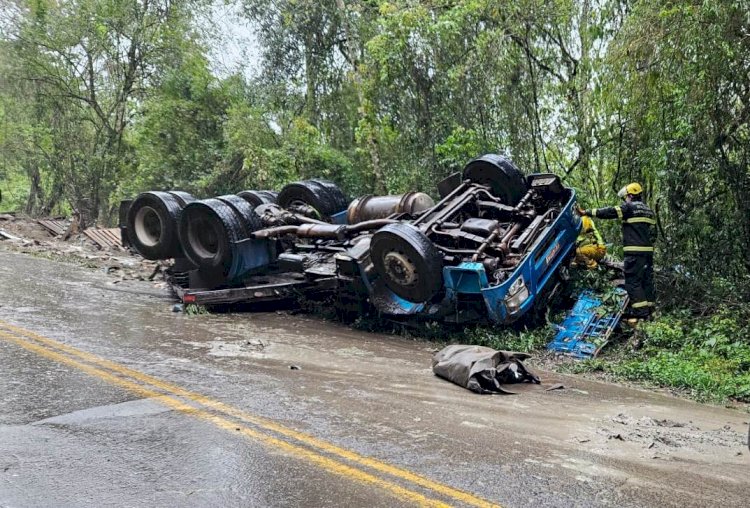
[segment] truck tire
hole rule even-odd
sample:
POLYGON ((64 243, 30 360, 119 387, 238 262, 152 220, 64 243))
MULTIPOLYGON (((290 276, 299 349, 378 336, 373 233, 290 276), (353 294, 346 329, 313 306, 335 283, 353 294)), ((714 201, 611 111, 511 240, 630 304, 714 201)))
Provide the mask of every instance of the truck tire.
POLYGON ((376 271, 384 280, 387 287, 400 297, 411 302, 419 303, 429 301, 439 292, 443 285, 442 271, 443 267, 443 256, 434 244, 421 231, 406 223, 395 223, 382 228, 373 235, 370 247, 370 255, 376 271))
POLYGON ((254 208, 263 204, 272 204, 277 202, 278 193, 274 191, 264 190, 246 190, 238 193, 237 195, 246 201, 254 208))
POLYGON ((229 277, 233 261, 231 244, 246 238, 245 231, 246 227, 230 205, 218 199, 207 199, 190 203, 184 208, 180 219, 179 228, 179 236, 184 251, 189 260, 205 272, 213 276, 229 277))
POLYGON ((346 210, 350 202, 350 201, 338 185, 333 182, 328 180, 315 178, 310 180, 323 186, 330 196, 331 202, 336 209, 336 213, 346 210))
POLYGON ((139 194, 132 203, 127 213, 127 233, 131 244, 137 252, 147 259, 154 260, 165 259, 182 256, 178 233, 178 224, 182 208, 176 198, 167 192, 152 191, 139 194))
POLYGON ((168 191, 169 194, 175 197, 180 204, 183 209, 187 204, 196 200, 196 198, 189 193, 182 191, 168 191))
POLYGON ((503 156, 495 154, 486 154, 468 163, 464 169, 463 174, 464 180, 469 180, 476 183, 489 186, 493 194, 502 200, 507 206, 516 206, 527 192, 527 187, 523 173, 517 168, 513 162, 503 156))
POLYGON ((310 214, 312 218, 329 221, 331 216, 339 212, 338 205, 336 198, 331 195, 326 187, 316 181, 310 180, 305 180, 286 185, 280 192, 278 196, 277 203, 283 208, 287 209, 296 207, 300 205, 306 205, 313 209, 315 212, 310 214))
POLYGON ((236 195, 225 195, 215 198, 225 203, 231 207, 244 226, 244 233, 245 237, 249 237, 249 234, 263 228, 260 218, 251 205, 244 199, 236 195))

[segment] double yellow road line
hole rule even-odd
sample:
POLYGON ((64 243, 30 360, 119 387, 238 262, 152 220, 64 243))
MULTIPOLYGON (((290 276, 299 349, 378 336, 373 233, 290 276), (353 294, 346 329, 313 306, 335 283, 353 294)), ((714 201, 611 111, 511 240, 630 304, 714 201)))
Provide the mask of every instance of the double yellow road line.
POLYGON ((210 423, 220 428, 262 443, 272 449, 288 453, 296 459, 302 459, 335 475, 383 489, 400 500, 414 503, 421 506, 450 506, 454 503, 478 507, 498 506, 472 494, 429 479, 413 472, 357 453, 307 434, 289 428, 266 418, 246 412, 211 398, 73 347, 4 321, 0 319, 0 338, 48 359, 76 369, 106 382, 120 387, 142 397, 152 398, 172 409, 210 423))

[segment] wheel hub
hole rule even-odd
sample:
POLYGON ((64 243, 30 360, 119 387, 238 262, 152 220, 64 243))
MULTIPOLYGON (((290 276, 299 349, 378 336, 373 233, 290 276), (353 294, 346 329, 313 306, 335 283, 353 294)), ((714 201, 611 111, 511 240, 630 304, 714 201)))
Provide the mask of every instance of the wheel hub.
POLYGON ((319 211, 312 206, 303 201, 299 200, 293 200, 287 207, 290 211, 304 215, 304 216, 319 220, 322 220, 321 215, 319 211))
POLYGON ((410 258, 401 252, 391 251, 384 256, 384 264, 387 276, 393 281, 402 286, 413 286, 418 280, 418 273, 415 265, 410 258))
POLYGON ((204 217, 198 217, 191 222, 188 231, 188 239, 193 249, 201 258, 208 259, 212 258, 217 255, 219 248, 219 239, 213 223, 204 217))
POLYGON ((146 247, 152 247, 158 244, 162 234, 162 224, 159 216, 155 209, 149 206, 144 206, 137 211, 134 224, 136 236, 146 247))

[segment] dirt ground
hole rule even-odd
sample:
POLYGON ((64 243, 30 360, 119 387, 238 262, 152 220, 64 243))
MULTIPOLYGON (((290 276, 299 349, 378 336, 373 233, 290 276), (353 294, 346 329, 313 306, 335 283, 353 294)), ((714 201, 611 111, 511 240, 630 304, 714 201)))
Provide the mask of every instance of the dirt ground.
MULTIPOLYGON (((82 233, 75 234, 66 239, 61 236, 56 236, 33 219, 19 215, 0 214, 0 240, 6 248, 12 251, 34 255, 55 260, 71 262, 96 270, 101 270, 113 278, 113 284, 129 280, 152 281, 154 288, 161 289, 168 287, 163 278, 163 271, 172 263, 167 261, 150 261, 122 247, 102 248, 82 233), (17 238, 8 240, 2 236, 3 231, 17 238)), ((67 227, 71 225, 70 219, 57 219, 67 227)))

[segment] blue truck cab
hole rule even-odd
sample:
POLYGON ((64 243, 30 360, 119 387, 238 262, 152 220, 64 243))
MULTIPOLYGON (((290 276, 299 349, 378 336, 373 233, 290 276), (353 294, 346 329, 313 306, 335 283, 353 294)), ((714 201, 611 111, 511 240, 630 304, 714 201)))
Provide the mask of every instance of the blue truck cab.
POLYGON ((559 215, 543 229, 512 273, 502 283, 490 284, 484 266, 480 263, 462 263, 455 267, 444 267, 444 282, 447 291, 459 300, 463 295, 480 294, 484 303, 491 322, 509 324, 519 319, 533 307, 541 294, 555 284, 559 270, 575 252, 576 240, 581 227, 581 219, 574 212, 575 192, 569 188, 568 197, 559 215))
POLYGON ((456 268, 450 267, 445 268, 446 287, 455 290, 457 294, 473 292, 478 288, 486 307, 490 320, 497 323, 509 324, 517 320, 532 308, 541 294, 556 282, 557 273, 575 251, 576 240, 581 227, 581 219, 572 211, 576 192, 570 191, 570 197, 561 214, 542 232, 508 279, 499 284, 489 284, 484 268, 480 263, 463 263, 456 268), (470 284, 460 282, 468 273, 474 273, 475 281, 470 284))
MULTIPOLYGON (((439 275, 443 286, 430 300, 424 301, 399 292, 397 287, 370 280, 368 284, 376 307, 384 313, 394 315, 431 315, 437 318, 450 316, 458 320, 459 309, 474 309, 472 316, 479 315, 496 324, 510 324, 519 319, 532 309, 557 282, 560 269, 572 258, 582 221, 573 210, 576 198, 574 189, 564 187, 557 176, 549 174, 535 174, 526 177, 526 195, 515 208, 491 203, 479 192, 475 202, 467 198, 479 184, 467 183, 456 191, 451 199, 440 203, 423 218, 412 222, 431 241, 436 243, 445 259, 453 262, 444 264, 439 275), (465 239, 463 247, 475 246, 479 239, 475 236, 477 220, 472 214, 484 214, 482 205, 498 213, 494 217, 505 217, 508 223, 490 226, 483 232, 485 240, 480 245, 492 244, 493 232, 498 231, 495 236, 495 250, 457 248, 459 242, 465 239), (496 246, 502 235, 507 235, 504 245, 496 246), (445 226, 437 231, 432 223, 445 226), (462 204, 463 208, 453 205, 454 201, 462 204), (440 209, 452 210, 441 215, 440 209), (478 251, 486 254, 483 258, 478 256, 478 251), (463 253, 460 258, 452 253, 463 253), (460 211, 471 210, 468 215, 460 211), (463 227, 471 222, 472 227, 463 227)), ((428 271, 424 264, 415 267, 423 273, 428 271)), ((409 254, 409 249, 401 248, 398 252, 409 254)))

